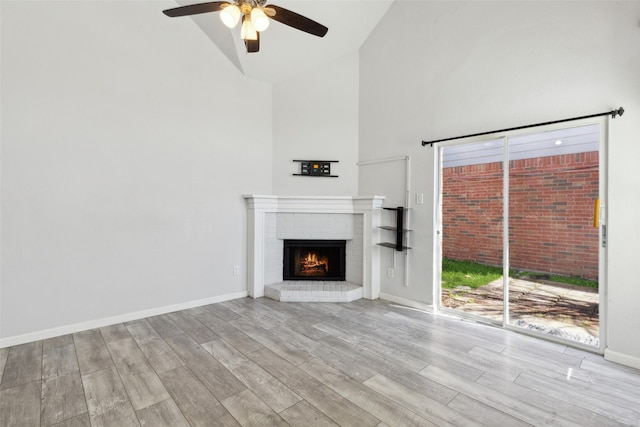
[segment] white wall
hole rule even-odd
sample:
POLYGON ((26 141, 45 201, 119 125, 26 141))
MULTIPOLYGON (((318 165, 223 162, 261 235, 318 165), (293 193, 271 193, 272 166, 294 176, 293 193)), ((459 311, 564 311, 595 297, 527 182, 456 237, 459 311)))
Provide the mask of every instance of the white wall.
MULTIPOLYGON (((640 152, 640 2, 438 2, 396 1, 360 51, 360 159, 410 155, 412 159, 411 193, 425 193, 424 206, 414 205, 413 218, 414 237, 409 287, 404 287, 398 273, 395 280, 382 285, 382 292, 425 303, 433 303, 433 218, 434 148, 420 146, 421 141, 595 113, 623 106, 626 110, 623 117, 611 121, 609 180, 608 324, 609 341, 608 357, 640 368, 640 342, 631 335, 640 329, 640 289, 637 278, 637 243, 640 239, 640 200, 635 196, 640 188, 640 169, 636 167, 640 152)), ((380 189, 384 186, 385 176, 378 178, 380 189)), ((375 182, 367 182, 368 187, 376 187, 375 182)))
POLYGON ((273 157, 274 161, 273 176, 274 194, 283 195, 357 195, 357 163, 358 155, 358 54, 353 53, 312 71, 275 84, 273 88, 273 140, 274 146, 273 157), (339 160, 331 166, 331 173, 339 178, 322 178, 293 176, 292 173, 299 173, 299 163, 293 162, 294 159, 303 160, 339 160))
POLYGON ((189 18, 169 20, 160 11, 176 5, 171 1, 140 2, 79 1, 1 2, 2 165, 2 259, 0 336, 6 343, 37 331, 63 327, 210 298, 242 294, 246 289, 246 209, 242 193, 271 193, 271 87, 242 77, 189 18), (241 274, 233 277, 233 265, 241 265, 241 274), (249 107, 261 114, 241 115, 249 107))

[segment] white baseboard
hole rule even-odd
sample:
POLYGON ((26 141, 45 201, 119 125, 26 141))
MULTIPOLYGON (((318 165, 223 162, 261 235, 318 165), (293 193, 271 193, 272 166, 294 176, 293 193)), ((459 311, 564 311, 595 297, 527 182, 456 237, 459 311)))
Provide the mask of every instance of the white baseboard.
POLYGON ((609 361, 630 367, 637 369, 640 369, 640 357, 633 356, 613 351, 607 348, 604 352, 604 358, 609 361))
POLYGON ((396 296, 384 293, 380 293, 379 297, 380 299, 399 304, 409 307, 425 311, 430 313, 434 313, 433 306, 428 304, 396 296))
POLYGON ((130 313, 63 326, 20 335, 4 338, 0 338, 0 348, 4 348, 27 343, 88 330, 141 319, 149 317, 216 303, 247 297, 248 295, 247 291, 240 292, 203 299, 183 303, 130 313))

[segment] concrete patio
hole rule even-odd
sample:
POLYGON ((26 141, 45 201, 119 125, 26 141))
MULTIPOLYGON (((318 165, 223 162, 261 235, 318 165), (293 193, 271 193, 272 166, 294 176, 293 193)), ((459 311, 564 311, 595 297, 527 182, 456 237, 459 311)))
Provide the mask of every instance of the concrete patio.
MULTIPOLYGON (((511 279, 509 284, 510 318, 511 324, 521 327, 547 333, 583 343, 597 346, 599 334, 598 289, 571 285, 538 279, 533 280, 511 279)), ((472 289, 466 286, 442 290, 442 306, 500 321, 503 317, 503 299, 502 278, 476 289, 472 289)))

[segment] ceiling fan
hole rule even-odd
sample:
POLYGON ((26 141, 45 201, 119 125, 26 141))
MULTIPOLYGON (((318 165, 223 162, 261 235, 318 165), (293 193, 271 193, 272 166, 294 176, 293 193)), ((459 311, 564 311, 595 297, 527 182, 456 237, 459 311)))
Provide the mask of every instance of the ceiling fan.
POLYGON ((234 28, 242 17, 241 35, 248 53, 254 53, 259 51, 260 38, 259 33, 267 29, 269 25, 269 18, 286 25, 322 38, 327 33, 328 28, 317 22, 284 8, 274 5, 266 5, 267 0, 234 0, 230 1, 215 1, 190 5, 164 10, 164 14, 170 17, 186 16, 219 11, 222 22, 229 28, 234 28))

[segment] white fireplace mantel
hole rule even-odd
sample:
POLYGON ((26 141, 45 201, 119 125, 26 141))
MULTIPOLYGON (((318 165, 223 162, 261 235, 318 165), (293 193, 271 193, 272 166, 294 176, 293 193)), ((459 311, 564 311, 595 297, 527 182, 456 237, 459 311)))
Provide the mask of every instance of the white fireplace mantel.
POLYGON ((379 251, 374 240, 374 232, 380 223, 382 205, 384 200, 384 196, 288 196, 266 195, 244 195, 248 208, 247 223, 248 254, 247 265, 247 282, 249 296, 256 298, 264 296, 265 276, 265 214, 270 213, 300 213, 321 214, 334 213, 362 215, 363 238, 362 247, 363 260, 362 264, 363 298, 374 299, 379 298, 380 288, 379 251))

